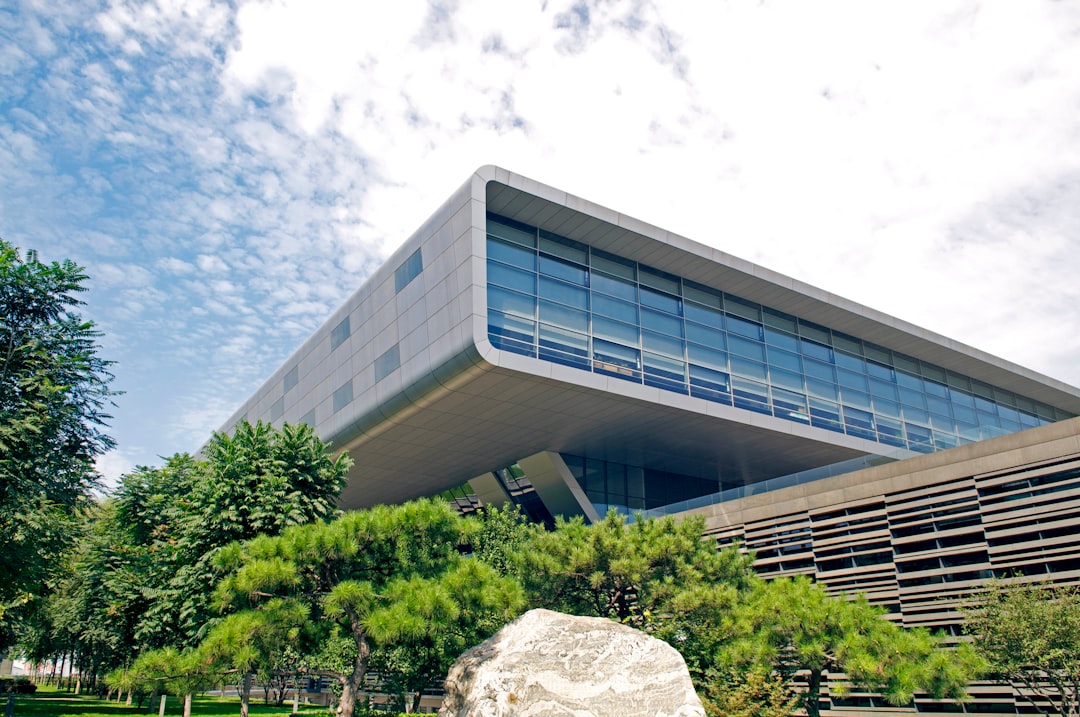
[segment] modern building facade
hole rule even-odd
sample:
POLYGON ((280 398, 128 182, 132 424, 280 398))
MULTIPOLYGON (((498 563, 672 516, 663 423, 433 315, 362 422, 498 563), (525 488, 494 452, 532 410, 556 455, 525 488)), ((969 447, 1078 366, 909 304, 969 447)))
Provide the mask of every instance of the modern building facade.
MULTIPOLYGON (((1080 457, 1080 390, 701 244, 496 167, 481 167, 230 419, 306 422, 357 461, 341 504, 354 508, 434 494, 468 483, 471 503, 516 500, 539 521, 560 514, 596 519, 611 507, 627 513, 704 512, 710 534, 754 548, 767 574, 810 573, 837 589, 863 589, 910 624, 955 625, 955 607, 923 606, 918 595, 940 592, 939 577, 970 574, 972 581, 1014 565, 1051 564, 1049 544, 1075 556, 1064 515, 1047 516, 1005 538, 984 526, 982 538, 960 538, 975 523, 949 523, 963 508, 988 524, 1010 510, 1038 514, 1042 483, 1080 457), (1027 480, 1028 488, 996 488, 1027 480)), ((1055 486, 1072 486, 1067 467, 1055 486)))

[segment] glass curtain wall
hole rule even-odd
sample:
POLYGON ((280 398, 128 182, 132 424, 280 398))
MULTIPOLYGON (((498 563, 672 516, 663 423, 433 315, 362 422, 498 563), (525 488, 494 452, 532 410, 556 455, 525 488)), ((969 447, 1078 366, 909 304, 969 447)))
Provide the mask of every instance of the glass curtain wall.
POLYGON ((497 348, 785 419, 921 452, 928 452, 1069 418, 1066 412, 724 292, 505 218, 489 214, 487 227, 488 329, 490 342, 497 348))

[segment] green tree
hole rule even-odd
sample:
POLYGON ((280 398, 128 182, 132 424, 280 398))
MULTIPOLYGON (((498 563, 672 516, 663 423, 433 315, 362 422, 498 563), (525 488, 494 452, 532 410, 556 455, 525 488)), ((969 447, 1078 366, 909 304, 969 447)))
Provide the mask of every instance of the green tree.
POLYGON ((258 610, 247 610, 229 615, 213 627, 197 650, 198 662, 211 671, 221 674, 233 668, 241 675, 241 717, 248 717, 252 679, 257 672, 264 675, 273 670, 287 650, 298 641, 310 612, 303 602, 290 598, 273 598, 262 604, 258 610))
POLYGON ((110 399, 110 363, 98 356, 98 331, 77 312, 87 278, 81 267, 70 261, 45 263, 31 250, 24 260, 16 248, 0 239, 0 650, 11 642, 13 613, 46 585, 49 570, 73 541, 76 512, 85 505, 97 479, 93 460, 114 445, 104 431, 110 399))
POLYGON ((88 687, 96 685, 99 676, 131 660, 128 656, 141 603, 133 599, 134 586, 127 582, 127 563, 129 554, 124 543, 115 541, 116 532, 123 527, 117 524, 114 502, 108 501, 93 510, 84 536, 64 560, 64 568, 55 580, 51 594, 45 599, 53 640, 69 646, 88 687))
POLYGON ((476 523, 470 533, 470 548, 473 556, 494 568, 500 575, 521 577, 523 565, 520 556, 526 547, 534 532, 543 532, 542 526, 530 523, 517 504, 508 502, 502 506, 484 506, 473 519, 476 523))
POLYGON ((702 540, 703 521, 695 517, 678 522, 671 518, 639 520, 628 524, 616 511, 610 511, 601 523, 589 526, 579 518, 557 521, 555 530, 535 533, 520 554, 522 576, 531 605, 573 614, 600 616, 639 626, 646 625, 650 616, 666 611, 668 601, 688 585, 725 584, 737 590, 744 588, 756 579, 750 559, 733 548, 717 552, 713 543, 702 540))
POLYGON ((695 683, 715 714, 781 715, 795 702, 811 717, 818 715, 822 683, 830 672, 845 672, 854 684, 882 693, 892 704, 907 704, 918 689, 942 698, 961 698, 980 663, 969 648, 944 651, 925 630, 905 630, 888 621, 862 597, 847 599, 831 597, 821 587, 804 578, 766 582, 753 572, 751 557, 731 548, 717 551, 712 541, 702 539, 702 520, 647 519, 628 523, 612 511, 600 523, 587 527, 581 520, 558 521, 554 532, 532 534, 518 558, 531 605, 577 614, 607 617, 642 628, 671 643, 684 657, 695 683))
POLYGON ((353 461, 344 453, 335 458, 308 424, 284 424, 279 430, 267 423, 240 421, 232 434, 215 433, 203 450, 202 461, 182 455, 171 458, 162 469, 142 469, 129 486, 126 482, 118 499, 121 512, 134 518, 134 538, 151 540, 146 546, 149 604, 136 630, 139 638, 155 648, 166 645, 194 647, 215 619, 212 603, 213 587, 222 574, 214 567, 214 556, 222 546, 263 535, 275 535, 290 526, 328 520, 336 514, 335 502, 353 461))
POLYGON ((967 611, 965 629, 973 638, 974 649, 987 661, 989 676, 1008 683, 1041 714, 1071 717, 1080 714, 1080 587, 1047 584, 1011 585, 994 582, 981 594, 974 596, 967 611))
POLYGON ((783 678, 778 675, 765 673, 758 669, 734 676, 725 682, 712 681, 704 684, 701 696, 702 702, 709 717, 787 717, 797 710, 799 699, 790 692, 783 678))
POLYGON ((739 689, 748 674, 779 678, 810 717, 820 714, 819 701, 824 680, 830 672, 844 672, 852 684, 880 693, 892 705, 908 704, 919 690, 940 699, 964 699, 967 685, 978 674, 981 662, 968 646, 946 651, 926 630, 902 628, 884 619, 882 610, 870 605, 861 595, 852 599, 829 596, 822 587, 803 577, 758 582, 751 591, 699 588, 686 591, 672 602, 673 643, 682 651, 691 669, 713 694, 739 689))
MULTIPOLYGON (((326 626, 325 635, 333 625, 351 639, 349 662, 333 674, 342 686, 338 715, 351 715, 374 649, 421 643, 434 646, 440 654, 437 670, 445 671, 460 651, 483 639, 512 616, 522 603, 520 587, 510 578, 500 577, 488 564, 462 556, 458 548, 467 543, 470 526, 444 503, 424 499, 396 506, 382 506, 343 515, 335 521, 288 528, 279 537, 260 537, 222 551, 218 563, 231 572, 217 587, 221 607, 241 610, 240 615, 264 613, 276 600, 296 601, 309 607, 311 621, 326 626)), ((327 665, 315 665, 317 672, 332 673, 327 665)))
POLYGON ((283 426, 280 430, 263 423, 240 422, 233 435, 217 434, 207 446, 205 460, 178 453, 159 467, 140 467, 123 477, 114 495, 92 510, 85 534, 53 581, 56 593, 33 614, 33 630, 27 630, 23 650, 38 657, 71 651, 85 671, 93 675, 131 663, 135 657, 167 646, 182 651, 195 645, 218 617, 211 607, 214 585, 220 576, 213 563, 215 552, 236 538, 248 539, 264 532, 278 533, 287 526, 326 519, 335 513, 334 502, 351 462, 347 456, 334 457, 308 426, 283 426))

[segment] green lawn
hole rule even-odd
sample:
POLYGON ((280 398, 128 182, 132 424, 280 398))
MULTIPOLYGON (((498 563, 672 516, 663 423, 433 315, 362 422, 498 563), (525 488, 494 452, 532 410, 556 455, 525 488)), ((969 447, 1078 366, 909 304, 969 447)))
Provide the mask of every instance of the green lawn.
MULTIPOLYGON (((43 717, 115 717, 121 715, 140 717, 144 715, 157 716, 159 704, 155 704, 151 710, 145 700, 142 709, 120 703, 102 701, 87 695, 76 696, 70 693, 49 688, 40 688, 36 695, 16 695, 14 717, 34 716, 43 717)), ((192 714, 202 717, 236 717, 240 711, 239 698, 194 697, 192 714)), ((282 707, 264 706, 260 696, 251 700, 250 715, 272 715, 282 717, 293 714, 291 702, 282 707)), ((167 700, 166 715, 182 715, 182 701, 170 696, 167 700)), ((329 714, 326 707, 300 705, 300 714, 309 716, 329 714)), ((6 697, 0 703, 0 710, 6 705, 6 697)))

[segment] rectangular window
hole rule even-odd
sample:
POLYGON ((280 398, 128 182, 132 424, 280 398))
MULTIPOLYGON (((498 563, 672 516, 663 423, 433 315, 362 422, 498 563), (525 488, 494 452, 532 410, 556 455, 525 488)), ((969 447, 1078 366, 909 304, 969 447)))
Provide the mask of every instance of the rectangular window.
POLYGON ((332 399, 333 410, 335 413, 341 410, 353 400, 353 385, 351 379, 333 392, 332 399))
POLYGON ((539 259, 539 270, 541 274, 557 278, 579 286, 587 286, 588 271, 583 267, 558 258, 541 255, 539 259))
POLYGON ((489 215, 487 225, 487 230, 488 234, 526 246, 536 248, 536 230, 525 225, 517 226, 510 221, 502 220, 498 220, 489 215))
POLYGON ((732 354, 737 355, 760 362, 765 362, 764 344, 734 335, 730 335, 729 340, 729 349, 732 354))
POLYGON ((287 392, 297 385, 298 381, 298 366, 295 366, 285 374, 283 382, 283 388, 284 392, 287 392))
POLYGON ((535 336, 536 324, 534 320, 490 309, 488 320, 488 331, 495 347, 529 353, 535 343, 535 336))
POLYGON ((315 427, 316 423, 316 413, 314 408, 301 417, 299 423, 309 425, 307 426, 315 427))
POLYGON ((640 289, 640 303, 644 306, 651 307, 670 314, 681 315, 682 301, 675 296, 667 294, 642 286, 640 289))
POLYGON ((553 326, 541 323, 539 327, 539 358, 581 368, 588 368, 588 349, 589 343, 588 334, 576 332, 559 326, 553 326))
POLYGON ((378 382, 400 367, 400 363, 399 344, 395 345, 377 357, 374 363, 374 380, 378 382))
POLYGON ((272 422, 280 419, 283 414, 284 397, 281 397, 272 404, 270 412, 270 421, 272 422))
POLYGON ((349 337, 351 333, 349 316, 346 316, 342 321, 337 324, 331 332, 330 339, 330 348, 332 352, 339 346, 349 337))
POLYGON ((683 321, 679 318, 666 313, 651 310, 646 308, 641 308, 641 323, 643 328, 649 329, 665 333, 672 336, 683 337, 683 321))
POLYGON ((588 251, 586 245, 540 230, 540 252, 563 258, 581 265, 586 265, 588 261, 588 251))
POLYGON ((726 371, 728 367, 728 356, 725 352, 689 343, 688 348, 688 356, 691 363, 723 371, 726 371))
POLYGON ((807 378, 806 383, 807 389, 810 395, 832 401, 838 401, 838 393, 836 385, 830 382, 807 378))
POLYGON ((598 316, 593 316, 593 333, 595 337, 605 339, 637 347, 639 343, 639 330, 636 325, 609 320, 598 316))
POLYGON ((765 364, 733 355, 731 357, 731 367, 732 373, 745 377, 755 379, 762 382, 767 381, 767 373, 765 364))
POLYGON ((532 271, 536 271, 536 255, 534 251, 518 246, 495 240, 489 240, 487 246, 489 260, 495 260, 532 271))
POLYGON ((632 282, 617 278, 608 276, 598 272, 594 272, 591 278, 591 285, 594 292, 600 292, 625 299, 631 301, 636 301, 637 293, 636 287, 632 282))
POLYGON ((721 349, 726 349, 726 335, 723 331, 688 321, 685 325, 686 335, 687 339, 693 342, 710 346, 721 349))
POLYGON ((640 352, 636 349, 606 341, 594 339, 593 344, 595 367, 606 372, 635 377, 640 369, 640 352))
POLYGON ((589 313, 555 303, 546 301, 540 301, 540 321, 581 333, 587 333, 589 328, 589 313))
POLYGON ((395 291, 399 292, 421 273, 423 267, 421 250, 418 247, 395 271, 395 291))
POLYGON ((524 318, 535 319, 536 311, 536 300, 533 296, 506 290, 489 285, 487 294, 489 309, 499 311, 511 315, 519 316, 524 318))
POLYGON ((575 286, 547 277, 540 277, 539 296, 546 299, 551 299, 555 301, 585 310, 589 308, 588 298, 589 294, 588 290, 582 287, 575 286))
POLYGON ((643 348, 652 352, 669 356, 682 360, 684 355, 684 345, 681 340, 665 335, 647 331, 642 331, 642 342, 643 348))
POLYGON ((634 304, 627 302, 621 301, 601 295, 594 294, 592 307, 594 314, 598 314, 603 316, 634 324, 638 324, 638 307, 634 304))

